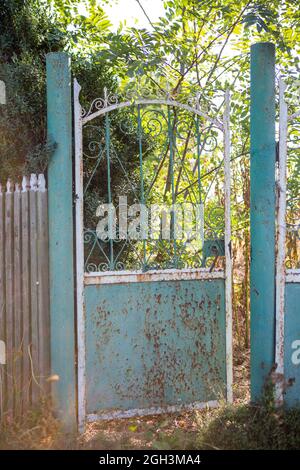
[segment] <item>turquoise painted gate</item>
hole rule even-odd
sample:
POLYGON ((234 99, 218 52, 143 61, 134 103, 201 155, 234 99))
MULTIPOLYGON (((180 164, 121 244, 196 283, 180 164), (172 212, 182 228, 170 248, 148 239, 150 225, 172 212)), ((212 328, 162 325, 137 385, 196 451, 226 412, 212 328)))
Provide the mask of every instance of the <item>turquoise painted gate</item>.
POLYGON ((251 274, 250 278, 251 298, 251 402, 261 402, 265 393, 265 386, 270 380, 275 387, 275 399, 278 406, 300 406, 300 317, 299 313, 300 297, 300 239, 299 235, 300 221, 299 150, 300 121, 299 98, 299 84, 289 76, 287 85, 275 72, 275 44, 263 42, 251 45, 251 202, 250 224, 251 228, 251 274), (276 142, 276 95, 279 90, 279 140, 277 149, 276 142))
POLYGON ((75 79, 74 88, 76 219, 76 241, 79 423, 82 429, 86 421, 153 413, 213 405, 225 397, 231 402, 232 396, 230 214, 230 166, 229 93, 225 94, 224 114, 221 119, 207 115, 200 108, 201 99, 197 96, 193 103, 181 103, 167 93, 159 97, 139 91, 138 95, 123 100, 104 91, 104 98, 97 99, 85 110, 79 102, 80 87, 75 79))
POLYGON ((300 222, 300 205, 299 184, 295 176, 299 178, 299 135, 300 126, 299 93, 298 84, 290 83, 288 93, 286 84, 280 78, 279 85, 280 119, 278 189, 278 208, 277 219, 278 235, 277 240, 276 307, 276 349, 277 399, 279 403, 283 403, 290 407, 300 405, 300 268, 300 238, 299 234, 300 222))

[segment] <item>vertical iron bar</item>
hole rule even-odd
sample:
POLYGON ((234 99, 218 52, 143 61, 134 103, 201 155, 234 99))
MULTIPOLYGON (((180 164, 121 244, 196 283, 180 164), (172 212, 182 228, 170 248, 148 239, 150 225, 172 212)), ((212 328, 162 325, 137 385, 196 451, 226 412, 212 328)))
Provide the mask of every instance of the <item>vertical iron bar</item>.
POLYGON ((144 193, 144 181, 143 168, 142 147, 142 126, 141 121, 140 106, 139 104, 137 108, 138 112, 138 128, 139 150, 139 154, 140 170, 141 192, 141 204, 143 205, 142 214, 142 221, 143 227, 141 227, 141 231, 143 238, 143 264, 142 268, 144 269, 146 265, 146 242, 144 234, 145 221, 144 218, 144 206, 145 202, 144 193))
POLYGON ((199 125, 199 116, 197 115, 196 121, 196 125, 197 143, 197 163, 198 181, 199 200, 200 205, 202 202, 202 197, 201 178, 200 173, 201 169, 200 164, 200 144, 199 125))
POLYGON ((226 89, 225 96, 224 123, 224 176, 225 180, 224 184, 225 190, 225 295, 226 317, 226 373, 227 395, 227 401, 232 404, 233 398, 232 386, 233 384, 233 366, 232 343, 232 273, 231 250, 231 179, 230 156, 230 148, 231 144, 230 133, 230 91, 226 89))
POLYGON ((173 236, 174 259, 175 261, 176 259, 177 249, 175 235, 175 229, 174 231, 176 221, 175 220, 175 197, 174 174, 174 160, 173 137, 173 131, 171 121, 171 115, 170 106, 168 106, 168 129, 170 148, 170 172, 171 180, 172 196, 172 200, 171 223, 171 236, 173 236))
MULTIPOLYGON (((200 142, 199 121, 199 117, 197 114, 196 120, 196 124, 197 144, 197 164, 198 182, 199 202, 200 208, 199 206, 200 211, 196 211, 197 216, 200 220, 200 224, 198 225, 200 234, 200 245, 201 249, 203 248, 204 240, 204 205, 202 201, 202 195, 201 174, 201 170, 200 159, 201 153, 200 142)), ((204 148, 204 143, 203 146, 204 148)))
POLYGON ((107 165, 107 169, 108 201, 110 206, 108 215, 109 221, 109 227, 108 234, 109 232, 110 255, 110 270, 114 270, 114 258, 113 247, 112 230, 113 226, 112 219, 111 205, 112 201, 111 187, 111 183, 110 160, 110 125, 109 116, 106 112, 105 119, 105 133, 106 151, 107 165))

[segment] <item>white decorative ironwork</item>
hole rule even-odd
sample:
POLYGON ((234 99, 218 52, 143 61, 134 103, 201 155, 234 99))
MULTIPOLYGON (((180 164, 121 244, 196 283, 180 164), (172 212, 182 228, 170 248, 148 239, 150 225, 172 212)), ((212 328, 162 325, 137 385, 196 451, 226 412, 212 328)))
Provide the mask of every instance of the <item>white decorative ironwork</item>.
POLYGON ((107 91, 107 88, 104 88, 104 96, 94 99, 87 112, 84 108, 81 108, 81 116, 83 125, 92 120, 104 114, 133 105, 163 105, 177 107, 198 115, 203 118, 212 123, 221 130, 224 130, 222 121, 217 118, 214 118, 210 116, 200 108, 200 94, 196 94, 195 97, 190 97, 187 103, 183 103, 174 99, 169 91, 163 92, 157 96, 157 92, 154 97, 150 90, 146 88, 139 88, 135 91, 131 91, 127 92, 127 100, 125 97, 125 101, 121 101, 118 95, 107 91))
POLYGON ((108 91, 106 87, 104 89, 104 97, 102 98, 100 97, 93 100, 87 112, 83 107, 81 110, 81 116, 86 119, 87 117, 92 116, 96 113, 101 110, 106 109, 114 105, 118 105, 118 96, 108 91))

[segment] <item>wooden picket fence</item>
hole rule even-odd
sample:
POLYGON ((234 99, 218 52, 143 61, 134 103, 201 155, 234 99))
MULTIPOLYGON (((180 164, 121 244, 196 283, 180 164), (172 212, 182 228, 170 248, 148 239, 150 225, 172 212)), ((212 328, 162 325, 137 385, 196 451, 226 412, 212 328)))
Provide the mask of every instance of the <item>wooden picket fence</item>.
POLYGON ((29 177, 23 177, 22 184, 14 184, 9 180, 5 188, 0 188, 0 340, 5 341, 6 351, 6 363, 0 366, 0 407, 1 417, 18 415, 24 412, 29 406, 38 402, 43 394, 48 392, 48 381, 50 366, 49 288, 48 259, 48 226, 47 193, 44 175, 37 175, 33 174, 29 177))

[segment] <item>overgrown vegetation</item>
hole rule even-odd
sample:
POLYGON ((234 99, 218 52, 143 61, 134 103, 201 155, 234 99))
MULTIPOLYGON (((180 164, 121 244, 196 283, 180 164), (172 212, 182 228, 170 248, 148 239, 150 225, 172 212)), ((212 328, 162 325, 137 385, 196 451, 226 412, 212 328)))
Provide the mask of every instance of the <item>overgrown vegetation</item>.
POLYGON ((36 0, 0 0, 0 79, 5 82, 7 91, 7 106, 1 106, 0 121, 0 181, 4 181, 9 177, 16 179, 25 173, 45 171, 55 143, 47 142, 46 127, 46 53, 67 50, 72 56, 73 69, 80 77, 83 90, 83 97, 90 98, 90 90, 97 94, 103 93, 103 82, 108 83, 112 89, 117 85, 111 71, 92 56, 92 51, 87 47, 82 54, 83 43, 88 44, 97 29, 97 40, 101 40, 102 35, 110 24, 102 10, 95 2, 88 2, 90 14, 87 18, 76 13, 79 2, 36 0), (73 51, 76 44, 76 55, 73 51))
MULTIPOLYGON (((153 24, 147 6, 137 1, 149 23, 148 29, 120 27, 117 32, 111 32, 109 20, 102 9, 106 2, 57 0, 1 0, 0 17, 0 76, 7 84, 8 105, 0 110, 0 180, 5 181, 8 176, 18 177, 25 171, 45 171, 54 145, 46 141, 45 66, 45 53, 64 49, 72 55, 73 69, 82 86, 81 100, 84 105, 103 93, 104 85, 122 94, 127 87, 145 86, 157 92, 164 92, 168 89, 172 97, 186 102, 198 93, 201 107, 213 114, 217 113, 221 95, 228 86, 232 93, 232 110, 231 114, 233 174, 232 203, 234 284, 234 326, 240 347, 249 346, 249 173, 249 49, 252 42, 269 40, 276 43, 278 71, 290 79, 299 73, 299 55, 300 19, 297 1, 292 0, 267 2, 243 0, 239 2, 232 0, 221 1, 173 0, 164 2, 165 15, 153 24)), ((137 143, 123 138, 121 152, 133 161, 137 159, 137 143)), ((293 195, 298 188, 297 177, 298 164, 292 163, 289 182, 293 195)), ((291 239, 289 245, 289 258, 297 255, 297 241, 291 239)), ((102 200, 98 184, 90 192, 91 200, 102 200)), ((202 172, 207 171, 205 158, 202 163, 202 172)))
POLYGON ((72 449, 123 450, 140 449, 173 450, 230 449, 234 450, 257 449, 300 449, 300 409, 277 409, 274 405, 273 387, 270 381, 265 391, 261 406, 249 406, 249 354, 245 351, 235 355, 234 382, 234 405, 221 404, 219 408, 185 413, 155 416, 91 423, 87 425, 86 432, 82 435, 65 435, 58 422, 53 416, 50 402, 44 399, 40 405, 20 418, 13 421, 6 417, 0 431, 0 449, 72 449))
POLYGON ((58 423, 49 412, 32 411, 20 422, 15 422, 3 427, 0 432, 0 449, 86 449, 109 450, 115 449, 122 450, 142 449, 173 450, 230 449, 234 450, 259 449, 285 450, 300 449, 300 410, 278 410, 241 404, 230 406, 223 406, 215 410, 206 410, 192 413, 188 412, 181 415, 166 415, 136 419, 107 422, 99 424, 89 425, 85 434, 79 437, 63 434, 58 423))
MULTIPOLYGON (((0 0, 0 79, 6 81, 8 104, 0 107, 0 182, 10 177, 16 179, 24 173, 45 171, 55 144, 47 141, 46 132, 45 71, 45 55, 49 52, 64 50, 72 56, 72 68, 82 87, 81 102, 85 106, 98 96, 103 96, 104 87, 122 94, 139 86, 147 87, 156 92, 168 92, 173 98, 187 102, 191 96, 198 95, 202 109, 213 115, 218 113, 223 93, 229 87, 232 95, 231 129, 232 133, 232 203, 234 290, 234 326, 238 356, 243 355, 249 344, 249 268, 250 252, 249 229, 250 188, 249 169, 249 51, 251 43, 258 41, 275 41, 277 53, 277 72, 285 76, 288 82, 299 76, 300 19, 299 2, 295 0, 276 1, 224 0, 170 0, 164 2, 165 16, 154 23, 145 3, 137 1, 149 23, 149 28, 127 28, 123 24, 116 33, 110 30, 110 23, 103 10, 105 2, 69 0, 0 0), (83 3, 87 10, 82 13, 83 3)), ((159 417, 150 424, 145 420, 119 423, 127 437, 120 445, 134 445, 135 440, 156 448, 164 446, 171 448, 268 448, 299 448, 300 419, 298 411, 278 411, 269 406, 254 408, 242 403, 233 407, 224 407, 215 411, 207 411, 182 418, 159 417), (189 425, 182 429, 176 423, 186 419, 189 425), (139 434, 144 435, 142 442, 135 437, 139 434), (167 430, 171 426, 173 430, 170 435, 167 430)), ((44 411, 38 410, 29 414, 24 423, 11 423, 1 431, 0 446, 33 447, 57 447, 61 436, 55 420, 45 418, 44 411)), ((138 156, 137 142, 120 134, 117 122, 111 122, 120 145, 120 151, 135 168, 138 156)), ((300 132, 296 129, 296 136, 288 183, 292 195, 299 193, 299 159, 296 153, 300 132)), ((104 178, 102 188, 95 184, 89 196, 94 203, 89 216, 92 220, 95 207, 103 197, 104 178)), ((80 441, 70 441, 70 446, 90 445, 111 446, 112 439, 96 433, 95 443, 84 444, 80 441)), ((298 262, 296 240, 290 239, 288 248, 291 264, 298 262)), ((204 157, 201 167, 204 174, 210 170, 209 165, 204 157)), ((166 192, 170 191, 166 181, 166 192)))

